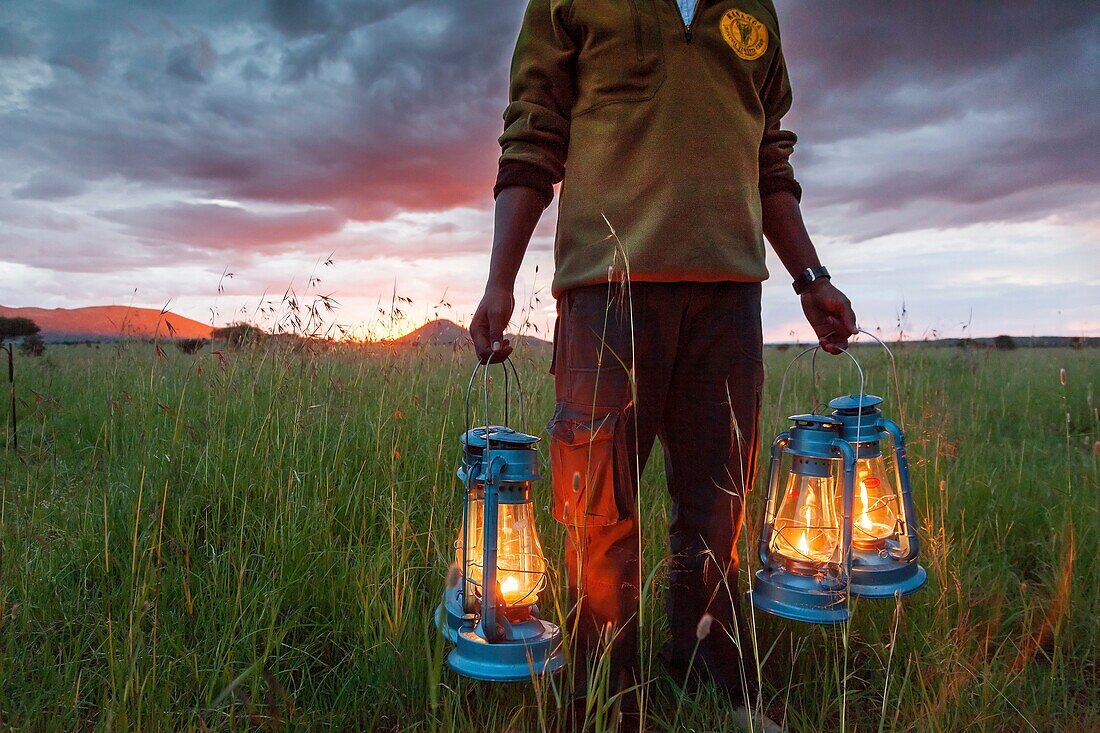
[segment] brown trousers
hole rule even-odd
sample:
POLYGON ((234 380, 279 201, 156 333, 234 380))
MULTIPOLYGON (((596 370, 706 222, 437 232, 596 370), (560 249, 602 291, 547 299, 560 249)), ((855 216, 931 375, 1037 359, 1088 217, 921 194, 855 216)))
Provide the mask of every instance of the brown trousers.
MULTIPOLYGON (((585 674, 594 657, 609 649, 612 692, 638 685, 638 623, 640 552, 637 481, 657 436, 664 449, 667 487, 671 497, 669 584, 666 607, 672 637, 660 656, 675 677, 690 671, 711 676, 720 687, 739 697, 743 679, 736 639, 745 627, 740 623, 737 542, 742 522, 745 487, 752 485, 756 458, 760 394, 763 378, 759 283, 676 283, 601 284, 568 290, 559 297, 554 359, 557 405, 549 426, 555 518, 566 526, 566 556, 572 612, 569 620, 577 646, 574 681, 583 695, 585 674), (697 628, 706 613, 713 619, 709 633, 698 641, 697 628)), ((747 660, 745 678, 754 678, 752 662, 747 660)))

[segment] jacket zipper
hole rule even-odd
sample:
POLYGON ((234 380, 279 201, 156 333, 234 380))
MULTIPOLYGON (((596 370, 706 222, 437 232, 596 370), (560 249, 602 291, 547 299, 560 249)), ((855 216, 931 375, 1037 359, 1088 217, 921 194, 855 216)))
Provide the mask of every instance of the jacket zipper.
MULTIPOLYGON (((684 29, 685 40, 687 44, 691 44, 693 39, 693 28, 701 7, 705 0, 697 0, 692 17, 691 22, 685 23, 676 0, 670 0, 675 10, 677 17, 680 19, 684 29)), ((632 0, 632 3, 636 1, 632 0)))
POLYGON ((641 18, 637 0, 630 0, 631 9, 633 22, 637 61, 640 62, 644 60, 643 51, 642 37, 641 18))

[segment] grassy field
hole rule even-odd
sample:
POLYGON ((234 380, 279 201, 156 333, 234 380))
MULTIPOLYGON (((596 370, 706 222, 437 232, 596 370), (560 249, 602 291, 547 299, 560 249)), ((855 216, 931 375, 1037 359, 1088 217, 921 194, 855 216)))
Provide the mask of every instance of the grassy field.
MULTIPOLYGON (((43 359, 19 359, 20 452, 0 451, 0 730, 354 729, 388 731, 535 731, 550 728, 560 684, 493 686, 463 680, 444 668, 445 649, 429 620, 443 586, 460 511, 460 487, 454 476, 469 355, 448 350, 390 351, 349 348, 310 354, 281 348, 194 355, 133 345, 51 347, 43 359)), ((847 628, 826 629, 756 618, 768 711, 792 730, 1039 731, 1100 729, 1100 606, 1097 396, 1100 366, 1095 352, 1062 350, 964 351, 905 346, 898 355, 929 586, 901 603, 860 601, 847 628)), ((643 608, 644 656, 654 681, 646 692, 647 721, 653 730, 730 731, 729 710, 712 691, 683 696, 651 661, 665 634, 661 596, 667 508, 656 454, 643 479, 646 566, 654 581, 643 608)), ((527 431, 541 433, 553 399, 545 352, 519 355, 531 407, 527 431)), ((822 400, 852 388, 851 370, 840 360, 824 360, 815 389, 822 400)), ((764 433, 771 438, 779 376, 794 351, 769 351, 764 433)), ((554 569, 560 563, 560 531, 548 518, 549 486, 545 481, 537 496, 542 536, 554 569)), ((874 393, 892 396, 880 353, 859 348, 874 393)), ((811 380, 803 369, 788 388, 787 414, 811 407, 811 380)), ((758 483, 749 508, 757 518, 764 493, 758 483)))

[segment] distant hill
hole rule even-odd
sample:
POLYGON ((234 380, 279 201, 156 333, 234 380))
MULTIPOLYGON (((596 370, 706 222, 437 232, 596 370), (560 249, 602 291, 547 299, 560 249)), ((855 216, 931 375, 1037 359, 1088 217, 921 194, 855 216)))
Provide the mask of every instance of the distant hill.
POLYGON ((452 346, 456 344, 468 344, 470 340, 467 330, 452 321, 441 319, 429 322, 407 334, 392 340, 391 343, 397 345, 421 345, 452 346))
POLYGON ((212 327, 170 312, 162 313, 158 310, 123 306, 99 306, 71 309, 17 308, 0 306, 0 317, 22 317, 32 319, 42 330, 42 338, 48 342, 94 340, 111 340, 123 338, 211 338, 212 327))
MULTIPOLYGON (((444 319, 438 319, 427 323, 406 335, 393 339, 390 343, 396 345, 421 345, 461 347, 473 346, 467 329, 451 321, 444 319)), ((522 344, 535 347, 542 346, 549 346, 550 343, 536 337, 524 335, 506 334, 506 338, 515 346, 522 344)))

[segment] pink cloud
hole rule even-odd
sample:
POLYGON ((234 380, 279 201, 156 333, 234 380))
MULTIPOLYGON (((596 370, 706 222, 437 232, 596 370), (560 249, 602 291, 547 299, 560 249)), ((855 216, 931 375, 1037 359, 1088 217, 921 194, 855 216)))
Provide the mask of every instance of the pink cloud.
POLYGON ((306 241, 337 232, 344 226, 346 218, 331 209, 311 209, 282 213, 263 214, 238 207, 215 204, 180 203, 171 205, 109 211, 100 213, 101 218, 124 225, 128 234, 136 237, 185 243, 206 249, 235 250, 242 247, 266 249, 274 245, 306 241))

